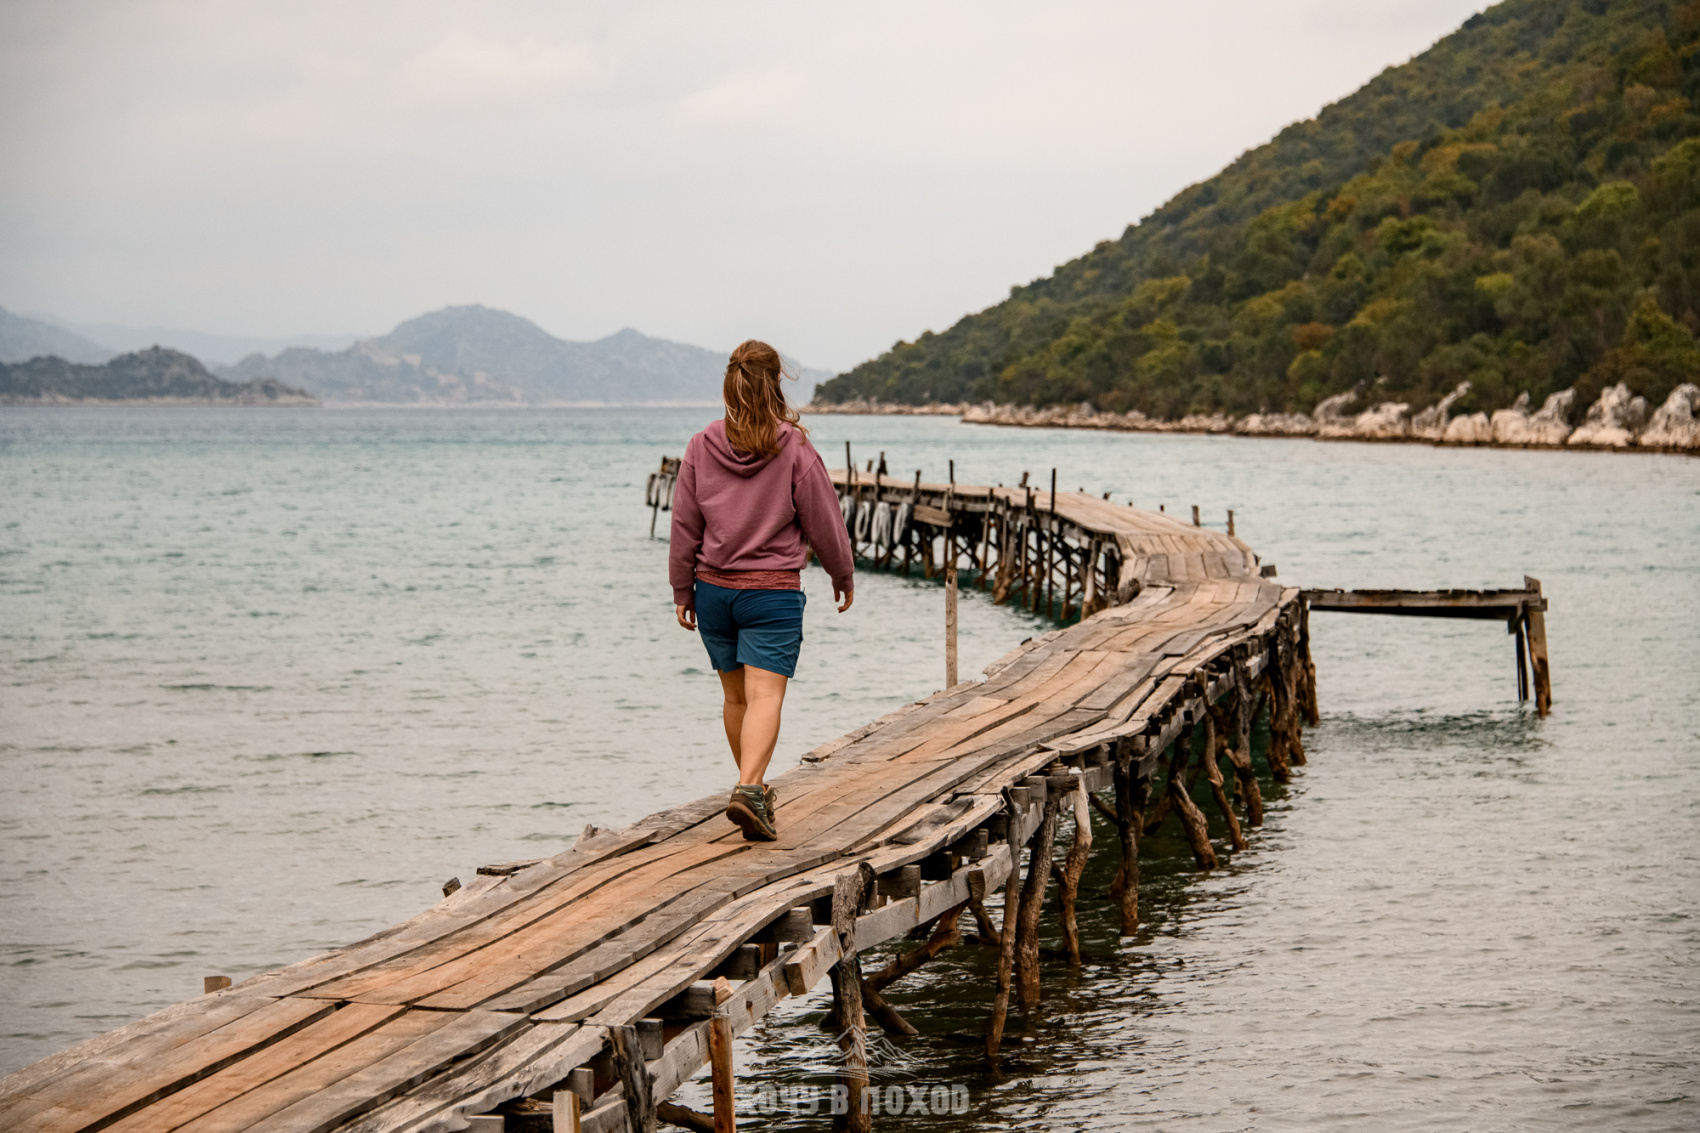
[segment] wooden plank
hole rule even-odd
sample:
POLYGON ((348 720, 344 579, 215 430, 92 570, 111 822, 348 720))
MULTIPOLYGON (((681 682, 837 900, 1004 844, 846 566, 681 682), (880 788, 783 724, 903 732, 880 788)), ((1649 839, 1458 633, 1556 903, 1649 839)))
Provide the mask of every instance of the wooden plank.
POLYGON ((448 1133, 464 1128, 464 1114, 488 1112, 507 1100, 533 1095, 563 1080, 570 1071, 591 1061, 605 1045, 604 1031, 570 1024, 538 1023, 519 1031, 495 1047, 468 1060, 457 1063, 340 1129, 340 1133, 448 1133))
POLYGON ((0 1128, 45 1133, 73 1133, 122 1118, 288 1036, 330 1013, 335 1005, 316 1001, 282 1000, 253 1005, 232 1001, 208 1016, 223 1023, 214 1029, 200 1030, 188 1022, 146 1041, 124 1044, 75 1063, 23 1093, 8 1098, 0 1107, 0 1128))
POLYGON ((19 1099, 37 1092, 50 1080, 120 1048, 122 1059, 145 1059, 211 1032, 268 1004, 271 1000, 230 990, 176 1004, 133 1023, 93 1037, 0 1079, 0 1117, 12 1111, 5 1108, 19 1099))
POLYGON ((472 1056, 513 1032, 532 1025, 522 1015, 488 1012, 450 1013, 410 1010, 391 1024, 256 1090, 184 1127, 185 1133, 236 1133, 324 1133, 371 1110, 400 1093, 422 1083, 458 1059, 472 1056))
POLYGON ((1505 620, 1524 609, 1546 609, 1541 595, 1526 588, 1518 590, 1448 590, 1426 591, 1391 590, 1305 590, 1304 596, 1312 610, 1414 616, 1476 618, 1487 620, 1505 620))
POLYGON ((398 1007, 351 1004, 335 1010, 296 1032, 108 1126, 107 1133, 159 1133, 175 1129, 248 1092, 387 1023, 404 1009, 398 1007))

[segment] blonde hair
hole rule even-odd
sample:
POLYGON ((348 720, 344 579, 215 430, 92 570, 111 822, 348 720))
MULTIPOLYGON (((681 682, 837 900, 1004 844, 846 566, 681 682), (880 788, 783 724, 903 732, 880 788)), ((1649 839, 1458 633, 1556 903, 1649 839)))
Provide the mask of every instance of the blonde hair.
POLYGON ((800 413, 787 402, 780 383, 787 375, 783 360, 772 346, 757 340, 746 340, 731 353, 723 381, 724 425, 728 440, 738 451, 765 456, 776 455, 780 450, 779 422, 788 422, 805 438, 809 433, 800 423, 800 413))

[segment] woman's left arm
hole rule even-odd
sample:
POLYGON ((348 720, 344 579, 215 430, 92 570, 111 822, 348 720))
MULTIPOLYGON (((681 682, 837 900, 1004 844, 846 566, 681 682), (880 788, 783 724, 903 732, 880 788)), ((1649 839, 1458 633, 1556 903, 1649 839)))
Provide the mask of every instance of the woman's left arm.
POLYGON ((819 454, 812 446, 808 446, 808 455, 801 462, 800 474, 793 483, 793 502, 803 534, 832 581, 836 595, 841 596, 840 611, 847 610, 853 600, 854 560, 835 488, 819 454))
POLYGON ((694 591, 696 561, 705 534, 705 519, 696 498, 694 438, 682 460, 673 495, 669 555, 669 581, 674 594, 677 620, 686 629, 695 630, 694 591))

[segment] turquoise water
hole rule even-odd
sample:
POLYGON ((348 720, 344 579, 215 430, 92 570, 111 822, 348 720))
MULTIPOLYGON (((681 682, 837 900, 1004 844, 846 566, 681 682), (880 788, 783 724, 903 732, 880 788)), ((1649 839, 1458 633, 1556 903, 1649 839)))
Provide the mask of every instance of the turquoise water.
MULTIPOLYGON (((995 1075, 952 1035, 984 1019, 986 956, 967 946, 898 988, 923 1036, 902 1046, 910 1077, 969 1087, 969 1115, 904 1119, 903 1127, 1178 1128, 1691 1128, 1700 1125, 1700 931, 1700 728, 1700 462, 1678 458, 983 429, 941 419, 810 418, 827 457, 886 455, 893 473, 1015 483, 1023 471, 1144 505, 1225 517, 1291 583, 1320 586, 1508 586, 1537 575, 1549 596, 1556 711, 1544 722, 1517 704, 1510 639, 1494 624, 1315 616, 1323 723, 1306 738, 1313 761, 1275 803, 1253 850, 1206 879, 1161 843, 1148 866, 1145 932, 1121 943, 1092 904, 1086 967, 1047 971, 1047 1003, 995 1075)), ((672 624, 663 541, 648 539, 643 477, 703 423, 704 411, 3 410, 0 418, 0 746, 7 786, 0 821, 0 1069, 10 1069, 197 992, 203 974, 243 976, 347 942, 416 912, 481 863, 558 852, 587 824, 613 825, 726 786, 716 684, 696 639, 672 624)), ((852 612, 836 615, 814 570, 803 662, 789 702, 778 762, 942 684, 942 593, 924 582, 866 575, 852 612)), ((820 1042, 804 1002, 740 1044, 747 1088, 800 1080, 820 1042)), ((972 672, 1036 630, 1036 622, 975 597, 962 605, 963 671, 972 672)))

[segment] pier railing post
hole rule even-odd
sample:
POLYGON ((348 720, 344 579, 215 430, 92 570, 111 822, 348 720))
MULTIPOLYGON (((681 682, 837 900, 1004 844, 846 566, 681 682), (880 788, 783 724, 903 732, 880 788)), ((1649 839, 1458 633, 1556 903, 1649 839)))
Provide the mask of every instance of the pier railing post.
MULTIPOLYGON (((945 529, 945 688, 952 688, 958 683, 958 657, 957 636, 958 614, 958 576, 957 551, 954 516, 945 529)), ((953 494, 948 489, 943 506, 947 516, 952 514, 953 494)))

